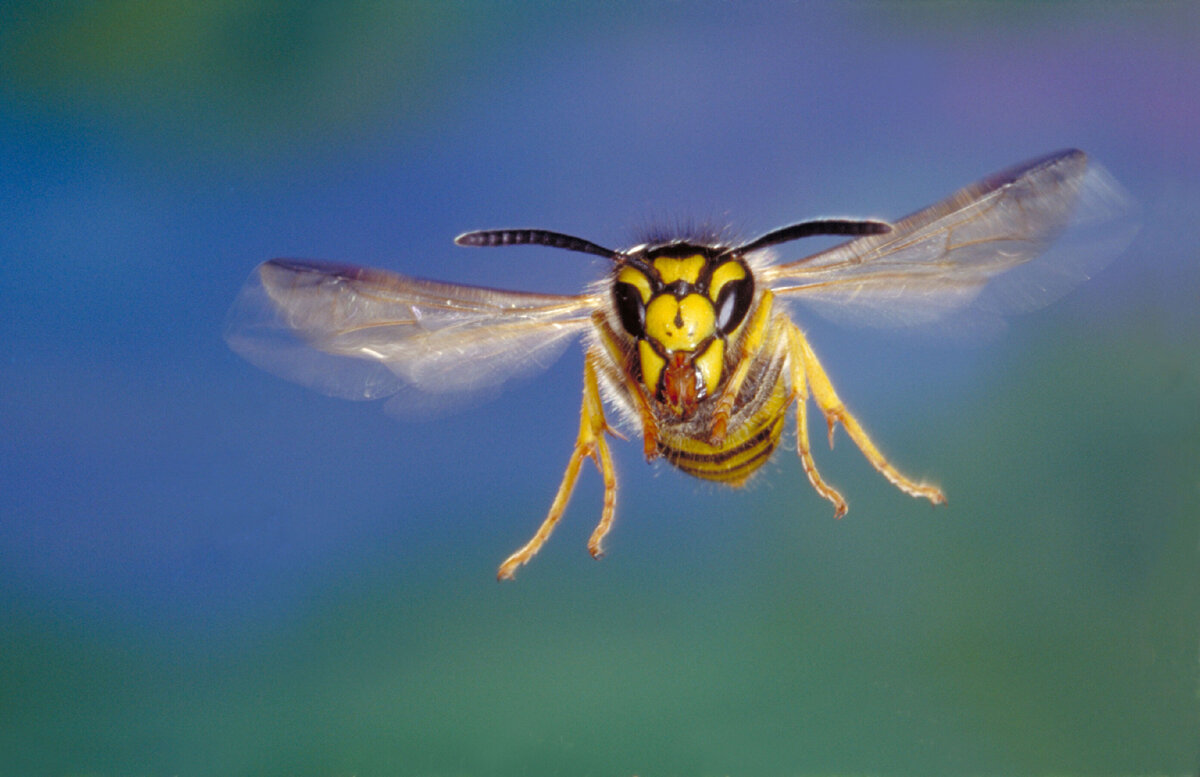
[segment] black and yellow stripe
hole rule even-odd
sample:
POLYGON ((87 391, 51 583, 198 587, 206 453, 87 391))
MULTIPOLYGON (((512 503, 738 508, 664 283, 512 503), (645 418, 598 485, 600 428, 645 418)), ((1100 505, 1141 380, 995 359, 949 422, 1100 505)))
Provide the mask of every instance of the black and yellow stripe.
POLYGON ((671 434, 668 429, 661 430, 657 445, 658 452, 673 465, 693 476, 736 486, 745 483, 769 458, 779 443, 786 419, 789 395, 781 375, 771 392, 757 411, 729 434, 725 441, 716 446, 690 436, 671 434))

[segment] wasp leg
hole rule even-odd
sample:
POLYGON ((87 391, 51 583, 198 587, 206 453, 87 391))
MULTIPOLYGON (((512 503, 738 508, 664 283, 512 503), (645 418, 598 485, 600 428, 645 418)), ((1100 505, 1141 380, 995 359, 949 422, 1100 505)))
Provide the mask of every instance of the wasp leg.
POLYGON ((709 436, 709 443, 718 447, 726 437, 728 421, 733 411, 734 404, 748 375, 755 356, 763 346, 764 341, 769 333, 774 296, 771 290, 765 291, 752 320, 747 324, 746 334, 740 339, 737 367, 728 380, 719 397, 713 413, 709 436))
POLYGON ((601 518, 588 541, 588 550, 592 557, 599 559, 603 554, 602 541, 611 528, 615 511, 616 487, 615 470, 607 443, 602 432, 597 436, 597 444, 592 455, 600 470, 604 485, 604 497, 601 518))
POLYGON ((848 511, 848 505, 839 492, 825 482, 817 471, 810 446, 807 417, 807 406, 809 395, 805 373, 805 359, 802 345, 803 337, 800 332, 790 321, 779 319, 777 325, 785 329, 784 335, 786 339, 790 380, 792 395, 796 402, 797 438, 797 451, 802 463, 803 468, 812 485, 819 495, 833 503, 835 507, 835 517, 840 518, 848 511))
POLYGON ((596 462, 604 481, 604 501, 601 519, 588 544, 589 550, 594 557, 601 556, 601 541, 610 529, 615 508, 616 488, 615 470, 604 434, 610 431, 605 419, 597 382, 594 354, 589 352, 585 361, 583 398, 579 433, 562 481, 546 517, 532 538, 503 562, 498 569, 498 580, 512 579, 517 568, 526 563, 541 549, 565 510, 575 486, 583 460, 590 457, 596 462))
MULTIPOLYGON (((658 435, 658 427, 649 403, 640 383, 625 370, 610 371, 609 376, 612 380, 621 382, 632 400, 642 425, 642 433, 644 445, 644 454, 647 461, 652 461, 660 455, 657 447, 658 435)), ((602 313, 595 313, 592 318, 601 340, 601 344, 611 357, 613 362, 619 364, 625 360, 625 353, 602 313)), ((622 436, 610 429, 615 436, 622 436)))
MULTIPOLYGON (((658 426, 652 411, 639 383, 623 371, 618 379, 623 383, 627 390, 627 394, 633 401, 641 423, 645 457, 647 462, 651 462, 660 455, 657 445, 659 437, 658 426)), ((615 436, 624 437, 614 429, 609 428, 609 432, 615 436)))
POLYGON ((855 418, 846 408, 837 395, 829 379, 803 334, 794 324, 789 324, 792 330, 793 348, 798 351, 815 401, 825 416, 828 425, 830 442, 832 447, 835 425, 840 422, 848 434, 875 469, 901 490, 912 496, 924 498, 935 504, 942 504, 947 501, 941 490, 930 484, 916 482, 905 476, 892 466, 874 444, 855 418))

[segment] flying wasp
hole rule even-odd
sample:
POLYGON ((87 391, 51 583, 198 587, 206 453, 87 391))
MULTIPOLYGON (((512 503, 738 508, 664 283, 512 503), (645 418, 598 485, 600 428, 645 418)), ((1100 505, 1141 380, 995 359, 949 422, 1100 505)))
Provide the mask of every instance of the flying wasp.
MULTIPOLYGON (((690 238, 655 241, 616 251, 571 235, 538 229, 472 231, 455 238, 459 246, 541 245, 600 257, 612 264, 605 280, 584 294, 564 296, 500 290, 416 279, 381 270, 295 259, 270 259, 255 270, 232 310, 226 338, 235 351, 264 369, 336 396, 369 400, 402 392, 390 401, 403 404, 434 394, 461 395, 502 382, 521 371, 546 365, 571 338, 586 338, 580 427, 562 480, 545 519, 529 541, 500 564, 498 578, 508 579, 540 550, 564 512, 585 459, 593 459, 604 481, 601 517, 587 545, 592 556, 599 557, 613 521, 617 482, 607 436, 616 434, 605 413, 605 400, 642 434, 646 459, 661 458, 692 476, 740 487, 766 462, 780 442, 789 409, 795 405, 797 454, 811 485, 842 516, 848 503, 819 473, 810 448, 808 405, 810 398, 826 420, 830 444, 839 423, 872 466, 900 490, 938 505, 947 501, 939 487, 903 475, 884 456, 838 396, 811 345, 781 303, 793 299, 872 321, 904 324, 930 321, 975 302, 990 279, 1037 258, 1066 226, 1109 217, 1114 208, 1099 208, 1096 201, 1120 202, 1118 188, 1078 150, 1066 150, 997 173, 899 221, 824 219, 799 222, 740 243, 690 238), (773 249, 813 235, 849 236, 850 241, 794 261, 777 261, 773 249)), ((1047 301, 1055 289, 1039 280, 1023 290, 1013 309, 1047 301)), ((1055 264, 1044 277, 1070 275, 1055 264)))

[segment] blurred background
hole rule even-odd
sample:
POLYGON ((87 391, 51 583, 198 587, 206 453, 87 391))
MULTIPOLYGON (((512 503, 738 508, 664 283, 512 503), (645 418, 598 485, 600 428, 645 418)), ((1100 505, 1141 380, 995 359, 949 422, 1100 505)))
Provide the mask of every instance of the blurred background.
POLYGON ((1200 726, 1200 12, 1196 4, 513 4, 226 2, 166 4, 127 2, 0 5, 0 775, 433 775, 1196 774, 1200 726), (1141 206, 1142 232, 1121 258, 1054 306, 1012 320, 1004 336, 968 347, 835 326, 795 311, 844 399, 900 468, 943 485, 950 503, 938 510, 902 495, 876 474, 843 435, 832 453, 816 438, 817 464, 852 506, 839 522, 785 449, 746 490, 722 490, 642 460, 640 440, 615 443, 620 490, 616 525, 599 564, 584 549, 600 510, 600 480, 589 464, 558 532, 514 583, 497 585, 494 570, 543 520, 577 430, 582 354, 574 347, 549 370, 485 403, 427 423, 397 423, 376 404, 335 401, 251 368, 222 343, 224 314, 254 265, 275 255, 323 258, 461 282, 571 294, 603 274, 602 262, 542 249, 472 252, 450 242, 466 229, 535 225, 622 247, 649 225, 706 220, 747 236, 819 214, 900 217, 994 170, 1071 145, 1102 161, 1141 206))

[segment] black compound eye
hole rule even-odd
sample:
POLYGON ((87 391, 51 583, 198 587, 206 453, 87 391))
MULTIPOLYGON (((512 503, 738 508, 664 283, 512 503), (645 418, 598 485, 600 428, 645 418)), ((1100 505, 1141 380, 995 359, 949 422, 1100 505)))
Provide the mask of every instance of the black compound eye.
POLYGON ((626 331, 631 335, 639 338, 644 336, 646 308, 639 291, 633 284, 618 282, 613 285, 613 295, 615 306, 622 324, 626 331))
POLYGON ((738 327, 745 317, 753 300, 754 286, 750 276, 729 281, 721 288, 716 301, 716 326, 722 334, 728 335, 738 327))

